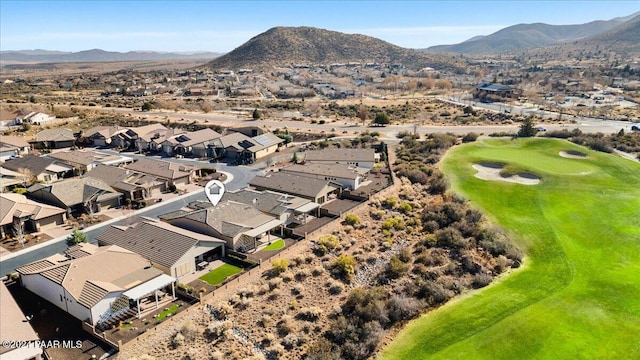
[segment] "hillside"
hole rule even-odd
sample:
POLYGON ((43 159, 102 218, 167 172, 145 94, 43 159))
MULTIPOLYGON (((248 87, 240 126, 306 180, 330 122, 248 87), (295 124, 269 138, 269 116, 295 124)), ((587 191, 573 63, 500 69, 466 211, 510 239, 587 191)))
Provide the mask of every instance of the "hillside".
POLYGON ((542 23, 526 24, 520 24, 508 27, 486 36, 477 36, 459 44, 434 46, 425 50, 429 52, 444 52, 474 54, 502 53, 547 46, 589 38, 606 33, 620 26, 634 16, 616 18, 606 21, 595 21, 583 24, 571 25, 551 25, 542 23))
POLYGON ((427 55, 411 49, 406 49, 372 37, 358 34, 349 34, 310 27, 276 27, 254 37, 234 50, 208 63, 209 67, 234 69, 246 67, 257 67, 292 64, 320 64, 360 62, 399 63, 409 67, 421 67, 428 66, 437 67, 450 66, 450 62, 438 60, 435 56, 427 55))
POLYGON ((39 50, 2 51, 0 54, 2 64, 8 64, 31 63, 31 64, 44 63, 81 62, 104 62, 127 61, 150 61, 165 60, 188 59, 203 59, 214 58, 221 55, 217 53, 207 52, 179 53, 171 52, 139 51, 132 51, 124 53, 107 51, 99 49, 94 49, 76 52, 67 52, 39 50))
POLYGON ((619 51, 640 52, 640 14, 627 22, 607 32, 586 40, 586 44, 591 45, 606 45, 609 49, 614 48, 619 51))

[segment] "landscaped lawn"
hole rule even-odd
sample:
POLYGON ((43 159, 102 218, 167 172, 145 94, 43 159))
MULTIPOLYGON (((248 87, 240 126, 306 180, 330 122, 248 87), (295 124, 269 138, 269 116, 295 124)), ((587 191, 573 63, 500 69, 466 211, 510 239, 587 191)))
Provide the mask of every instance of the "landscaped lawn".
POLYGON ((263 247, 263 251, 273 251, 282 249, 285 245, 285 243, 283 239, 278 239, 270 244, 264 248, 263 247))
POLYGON ((164 310, 160 313, 159 313, 157 317, 155 318, 157 322, 160 322, 164 320, 169 314, 173 315, 174 314, 178 311, 179 307, 179 305, 175 304, 166 309, 168 309, 169 310, 164 310))
POLYGON ((640 359, 640 164, 612 155, 591 151, 565 141, 546 139, 493 139, 464 145, 452 149, 443 160, 442 168, 451 180, 454 190, 469 199, 494 222, 500 224, 510 237, 527 254, 522 267, 486 288, 464 295, 448 304, 409 323, 383 352, 382 359, 519 359, 524 358, 547 359, 640 359), (529 186, 499 181, 477 180, 472 165, 480 162, 502 162, 524 168, 541 177, 541 184, 529 186), (576 150, 588 154, 587 159, 570 159, 559 157, 559 151, 576 150))
POLYGON ((228 277, 235 274, 239 273, 243 270, 236 266, 224 263, 222 266, 210 271, 204 275, 198 278, 212 285, 216 285, 220 284, 228 277))

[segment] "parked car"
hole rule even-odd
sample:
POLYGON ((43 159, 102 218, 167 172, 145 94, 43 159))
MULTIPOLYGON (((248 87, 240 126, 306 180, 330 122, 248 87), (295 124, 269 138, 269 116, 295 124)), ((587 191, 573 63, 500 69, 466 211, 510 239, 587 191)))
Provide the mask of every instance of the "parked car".
POLYGON ((631 130, 634 131, 640 131, 640 125, 632 125, 631 130))
POLYGON ((539 132, 543 132, 547 131, 547 129, 541 126, 537 126, 536 128, 535 126, 535 130, 539 132))

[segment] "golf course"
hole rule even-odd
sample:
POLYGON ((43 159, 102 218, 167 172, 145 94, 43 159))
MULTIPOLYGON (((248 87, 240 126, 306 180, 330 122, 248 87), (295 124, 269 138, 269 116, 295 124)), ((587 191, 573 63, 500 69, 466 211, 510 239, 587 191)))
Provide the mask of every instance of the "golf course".
POLYGON ((484 212, 489 221, 500 226, 508 236, 526 255, 521 267, 499 277, 488 287, 463 294, 445 305, 410 322, 380 354, 383 359, 640 359, 640 163, 609 154, 592 151, 564 140, 546 139, 501 139, 484 140, 458 146, 449 150, 439 165, 452 185, 451 191, 461 195, 484 212), (537 183, 521 183, 478 177, 479 163, 494 168, 508 168, 510 173, 520 173, 527 179, 540 179, 537 183))

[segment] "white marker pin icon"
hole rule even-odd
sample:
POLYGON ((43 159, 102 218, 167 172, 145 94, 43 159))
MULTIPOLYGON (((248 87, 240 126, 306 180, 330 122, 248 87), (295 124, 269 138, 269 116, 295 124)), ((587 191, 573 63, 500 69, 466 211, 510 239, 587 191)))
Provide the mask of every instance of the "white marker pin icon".
POLYGON ((210 180, 205 186, 205 193, 210 202, 215 206, 217 205, 223 196, 225 190, 224 185, 221 181, 215 180, 210 180))

